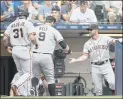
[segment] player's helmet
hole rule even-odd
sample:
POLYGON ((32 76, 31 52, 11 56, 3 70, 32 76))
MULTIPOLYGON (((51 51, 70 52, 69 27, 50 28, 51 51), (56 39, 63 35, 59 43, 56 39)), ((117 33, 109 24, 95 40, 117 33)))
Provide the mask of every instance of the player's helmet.
POLYGON ((19 8, 18 12, 18 16, 24 16, 28 17, 29 16, 28 9, 20 8, 19 8))
POLYGON ((54 22, 55 24, 56 20, 53 16, 47 16, 45 20, 45 22, 51 23, 54 22))

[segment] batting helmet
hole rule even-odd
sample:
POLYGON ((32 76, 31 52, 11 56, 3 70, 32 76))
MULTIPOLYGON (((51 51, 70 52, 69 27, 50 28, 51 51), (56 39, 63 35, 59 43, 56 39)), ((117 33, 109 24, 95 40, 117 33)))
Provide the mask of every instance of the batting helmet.
POLYGON ((54 22, 55 24, 56 20, 53 16, 47 16, 45 20, 45 22, 52 23, 50 22, 54 22))
POLYGON ((25 9, 21 7, 22 8, 19 8, 18 12, 18 16, 24 16, 28 17, 29 16, 28 9, 25 9))

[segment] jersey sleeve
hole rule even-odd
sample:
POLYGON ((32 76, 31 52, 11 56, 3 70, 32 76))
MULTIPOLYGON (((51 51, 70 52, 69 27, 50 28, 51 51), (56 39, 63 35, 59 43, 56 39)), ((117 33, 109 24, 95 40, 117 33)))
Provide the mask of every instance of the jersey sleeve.
POLYGON ((28 34, 32 33, 36 33, 36 30, 34 26, 31 22, 27 22, 27 25, 26 23, 28 30, 28 34))
POLYGON ((9 25, 5 31, 4 34, 5 36, 10 37, 11 30, 11 26, 9 25))
POLYGON ((55 39, 58 43, 59 43, 59 42, 64 40, 61 34, 58 30, 53 29, 52 33, 53 31, 55 38, 55 39))
POLYGON ((87 48, 89 48, 87 44, 88 43, 85 43, 83 49, 83 53, 89 53, 89 49, 87 48))
POLYGON ((108 36, 106 37, 107 41, 107 45, 108 44, 114 40, 116 38, 113 38, 108 36))

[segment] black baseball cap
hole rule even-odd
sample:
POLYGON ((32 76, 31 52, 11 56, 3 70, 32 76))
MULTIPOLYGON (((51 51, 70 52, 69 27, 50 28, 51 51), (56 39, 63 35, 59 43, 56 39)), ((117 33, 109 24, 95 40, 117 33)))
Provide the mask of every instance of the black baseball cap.
POLYGON ((55 24, 56 20, 53 16, 47 16, 45 20, 45 22, 51 23, 54 22, 55 24))
POLYGON ((52 9, 52 11, 60 11, 60 8, 57 6, 53 6, 52 9))
POLYGON ((85 30, 90 30, 99 29, 97 24, 92 24, 85 30))

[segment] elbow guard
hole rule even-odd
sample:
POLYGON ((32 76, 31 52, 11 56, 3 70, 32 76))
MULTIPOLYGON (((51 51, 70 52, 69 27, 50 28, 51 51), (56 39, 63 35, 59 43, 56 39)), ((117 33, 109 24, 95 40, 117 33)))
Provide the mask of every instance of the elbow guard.
POLYGON ((67 45, 64 40, 59 42, 60 46, 64 49, 68 46, 67 45))

